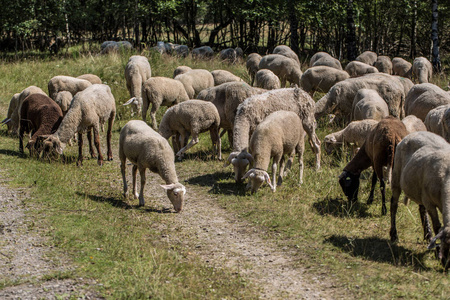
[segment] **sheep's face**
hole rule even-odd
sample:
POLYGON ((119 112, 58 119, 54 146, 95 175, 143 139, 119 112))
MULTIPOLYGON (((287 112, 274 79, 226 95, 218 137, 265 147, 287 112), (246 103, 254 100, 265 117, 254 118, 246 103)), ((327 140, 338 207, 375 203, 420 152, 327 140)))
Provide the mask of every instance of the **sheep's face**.
POLYGON ((334 136, 326 136, 324 140, 324 148, 328 155, 332 153, 336 147, 337 140, 336 139, 334 136))
POLYGON ((428 247, 429 251, 430 250, 438 247, 438 256, 445 270, 446 273, 450 267, 450 259, 449 255, 450 249, 450 228, 446 227, 443 228, 432 240, 428 247), (441 241, 440 245, 436 244, 436 243, 439 238, 441 241))
POLYGON ((235 179, 236 183, 242 183, 242 180, 248 165, 253 164, 253 157, 245 150, 244 150, 240 152, 232 152, 225 163, 224 167, 230 164, 232 164, 234 169, 235 179))
POLYGON ((185 188, 182 184, 178 183, 174 183, 176 184, 162 185, 161 185, 166 191, 168 197, 177 213, 181 211, 183 207, 184 200, 184 196, 186 192, 185 188))
POLYGON ((339 183, 344 193, 348 198, 348 200, 352 202, 356 202, 358 199, 358 193, 360 181, 359 177, 361 176, 358 174, 353 174, 347 171, 343 171, 343 172, 339 177, 339 183))
POLYGON ((48 136, 43 142, 43 147, 44 153, 48 155, 52 154, 52 152, 55 152, 61 155, 62 155, 66 144, 61 142, 58 137, 52 136, 48 136))

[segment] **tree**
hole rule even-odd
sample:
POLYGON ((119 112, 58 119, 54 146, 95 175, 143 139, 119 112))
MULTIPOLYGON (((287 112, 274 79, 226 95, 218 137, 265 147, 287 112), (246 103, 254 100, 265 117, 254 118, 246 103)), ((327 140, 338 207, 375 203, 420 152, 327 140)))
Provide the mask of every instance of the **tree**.
POLYGON ((432 61, 433 67, 435 71, 440 72, 441 70, 441 65, 439 51, 438 25, 438 0, 432 0, 432 15, 431 34, 431 38, 433 43, 432 52, 432 61))

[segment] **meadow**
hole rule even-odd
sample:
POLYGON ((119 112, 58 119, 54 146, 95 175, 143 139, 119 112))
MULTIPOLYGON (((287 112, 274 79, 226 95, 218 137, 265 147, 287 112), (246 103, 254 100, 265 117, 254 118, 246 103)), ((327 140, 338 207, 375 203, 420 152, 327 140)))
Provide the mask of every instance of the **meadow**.
MULTIPOLYGON (((8 136, 4 127, 0 132, 0 168, 10 187, 28 189, 30 197, 25 202, 34 209, 29 212, 38 227, 44 230, 54 251, 66 254, 75 268, 63 273, 57 272, 35 280, 48 280, 52 278, 92 278, 103 284, 94 287, 100 295, 109 299, 139 299, 143 298, 166 299, 258 299, 258 286, 227 266, 213 267, 200 259, 196 252, 195 243, 169 243, 164 237, 167 232, 178 232, 174 220, 183 218, 183 212, 179 214, 164 213, 172 206, 158 186, 163 183, 157 175, 150 175, 146 189, 146 207, 137 208, 138 200, 122 197, 122 181, 117 153, 119 131, 131 118, 129 108, 120 105, 129 99, 124 77, 124 69, 130 53, 107 56, 80 55, 74 50, 65 57, 23 60, 14 62, 3 62, 0 66, 0 119, 4 118, 12 95, 31 85, 37 85, 47 92, 47 80, 56 75, 76 76, 87 73, 97 74, 110 87, 116 100, 117 114, 113 132, 113 145, 115 160, 99 168, 95 159, 85 160, 83 167, 76 167, 77 146, 66 149, 67 163, 34 159, 18 152, 18 139, 8 136), (157 196, 162 201, 153 201, 157 196)), ((322 169, 314 171, 314 157, 310 147, 306 144, 304 183, 298 187, 298 165, 296 161, 283 184, 274 194, 266 185, 253 195, 246 193, 244 187, 235 184, 231 167, 224 168, 223 163, 212 159, 211 143, 208 134, 202 134, 199 144, 189 150, 185 159, 176 163, 177 172, 187 189, 187 207, 190 197, 213 199, 227 212, 251 224, 263 238, 294 254, 296 263, 307 271, 305 276, 312 278, 322 273, 337 291, 336 297, 374 299, 404 298, 409 299, 447 299, 450 280, 432 251, 428 251, 423 240, 417 204, 400 205, 397 220, 400 241, 394 244, 389 241, 390 217, 381 215, 381 195, 377 185, 374 203, 370 206, 365 204, 370 188, 371 169, 363 173, 358 203, 350 205, 340 189, 337 178, 349 158, 345 149, 332 155, 322 152, 322 169)), ((152 68, 152 76, 172 77, 173 71, 179 65, 212 70, 225 68, 249 82, 245 64, 229 65, 216 60, 206 61, 168 57, 146 52, 152 68)), ((339 130, 338 126, 319 119, 317 133, 321 141, 327 133, 339 130)), ((29 277, 13 281, 0 275, 0 289, 30 281, 29 277)), ((434 82, 444 89, 449 77, 441 75, 434 78, 434 82)), ((230 149, 226 135, 222 141, 224 159, 229 155, 230 149)), ((185 239, 191 238, 188 231, 180 234, 185 239)), ((159 121, 166 107, 156 115, 159 121)), ((324 94, 316 93, 315 101, 324 94)), ((387 200, 391 190, 387 187, 387 200)), ((102 150, 106 149, 102 140, 102 150)))

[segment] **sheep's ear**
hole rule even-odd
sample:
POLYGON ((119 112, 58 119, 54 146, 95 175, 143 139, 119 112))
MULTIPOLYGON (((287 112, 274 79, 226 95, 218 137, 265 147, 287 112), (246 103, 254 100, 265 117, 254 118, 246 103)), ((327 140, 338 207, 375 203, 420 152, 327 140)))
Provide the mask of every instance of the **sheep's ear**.
POLYGON ((223 166, 224 167, 225 167, 232 163, 232 160, 237 157, 238 154, 234 152, 232 154, 231 152, 228 158, 225 162, 223 166))
POLYGON ((442 230, 433 238, 428 246, 428 250, 429 250, 433 249, 437 247, 437 243, 436 245, 437 240, 442 238, 444 233, 444 231, 442 230))
POLYGON ((347 176, 347 172, 345 171, 344 171, 337 177, 340 179, 345 178, 343 177, 347 176))
POLYGON ((255 170, 253 169, 251 169, 241 178, 244 179, 250 176, 251 178, 252 173, 253 175, 255 170))
POLYGON ((335 90, 336 95, 339 95, 340 93, 340 89, 338 86, 335 90))
POLYGON ((125 103, 123 105, 125 106, 130 104, 138 100, 136 99, 138 98, 134 97, 130 99, 125 103))
POLYGON ((168 185, 160 185, 163 189, 167 191, 168 190, 170 190, 174 188, 175 186, 175 184, 170 184, 168 185))

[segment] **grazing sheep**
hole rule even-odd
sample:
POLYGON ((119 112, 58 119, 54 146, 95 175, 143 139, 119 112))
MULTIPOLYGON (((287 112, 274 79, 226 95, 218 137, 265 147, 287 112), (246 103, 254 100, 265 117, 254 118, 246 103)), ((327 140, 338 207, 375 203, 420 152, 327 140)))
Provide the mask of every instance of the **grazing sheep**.
POLYGON ((407 116, 401 120, 404 125, 409 133, 420 131, 427 131, 427 129, 423 121, 413 115, 408 115, 410 116, 407 116))
POLYGON ((414 84, 410 79, 403 77, 395 75, 393 77, 397 78, 403 86, 404 88, 405 96, 406 96, 414 85, 414 84))
POLYGON ((214 52, 211 47, 207 46, 201 46, 203 47, 194 48, 192 51, 192 57, 195 59, 210 59, 214 56, 214 52))
POLYGON ((358 61, 365 63, 372 66, 374 65, 377 59, 377 55, 375 52, 369 51, 365 51, 356 58, 355 60, 358 61))
POLYGON ((269 69, 279 77, 281 82, 281 87, 286 87, 286 81, 288 81, 292 84, 296 84, 300 87, 300 81, 302 74, 302 72, 298 64, 293 60, 282 55, 278 54, 270 54, 263 57, 260 62, 258 69, 269 69))
MULTIPOLYGON (((83 141, 82 136, 83 132, 87 131, 88 139, 90 142, 91 129, 93 129, 94 135, 94 143, 98 153, 98 157, 97 161, 100 166, 103 165, 103 156, 100 149, 100 144, 99 131, 101 126, 108 120, 107 139, 107 160, 112 160, 111 136, 112 128, 116 112, 115 101, 114 97, 109 86, 101 84, 94 84, 75 95, 68 111, 57 131, 44 140, 44 149, 47 153, 53 150, 62 155, 66 145, 76 132, 78 135, 79 154, 77 162, 78 167, 82 165, 83 158, 82 151, 83 141)), ((93 158, 93 151, 91 155, 93 158)))
POLYGON ((189 99, 193 99, 200 91, 206 88, 214 86, 214 80, 213 75, 209 71, 202 69, 195 69, 176 76, 174 79, 180 81, 183 85, 189 98, 189 99))
POLYGON ((309 67, 312 67, 316 61, 324 57, 332 58, 332 56, 326 52, 316 52, 311 58, 309 63, 309 67))
POLYGON ((387 56, 378 56, 376 61, 374 64, 374 65, 378 70, 379 72, 386 73, 390 75, 392 75, 392 71, 393 67, 391 59, 387 56))
POLYGON ((121 41, 117 42, 113 41, 107 41, 101 44, 101 50, 100 55, 107 54, 111 54, 116 53, 120 51, 127 51, 132 49, 133 48, 130 42, 126 41, 121 41))
POLYGON ((403 105, 405 97, 404 88, 399 79, 390 75, 382 73, 376 73, 374 74, 368 74, 364 76, 355 78, 350 78, 335 84, 326 95, 316 102, 316 119, 327 113, 337 110, 345 117, 349 120, 351 114, 355 96, 360 89, 373 89, 382 97, 387 104, 389 109, 389 114, 398 117, 403 117, 403 105))
POLYGON ((392 59, 392 66, 393 74, 408 78, 410 79, 412 76, 412 64, 404 59, 399 57, 396 57, 392 59))
POLYGON ((300 64, 301 65, 297 54, 288 46, 284 45, 280 45, 276 47, 275 47, 272 53, 275 54, 279 54, 295 60, 298 64, 300 68, 300 64))
POLYGON ((408 133, 404 124, 399 120, 391 116, 389 116, 378 123, 368 134, 364 143, 353 159, 347 164, 339 178, 339 182, 344 193, 350 202, 356 202, 358 199, 358 193, 360 181, 360 175, 362 171, 372 166, 374 172, 372 178, 372 185, 369 197, 367 203, 370 204, 373 202, 374 190, 377 178, 380 180, 380 186, 382 197, 382 215, 385 215, 387 211, 385 203, 385 185, 383 173, 383 168, 387 167, 389 173, 393 166, 395 149, 397 145, 408 133))
POLYGON ((92 74, 84 74, 77 77, 75 78, 86 80, 90 82, 92 84, 102 84, 102 80, 96 75, 92 74))
POLYGON ((151 67, 149 62, 147 58, 143 56, 137 55, 132 55, 129 59, 125 68, 125 76, 126 84, 130 97, 134 99, 130 104, 132 104, 133 111, 137 111, 139 115, 141 112, 143 100, 142 99, 142 86, 144 82, 151 77, 151 67))
POLYGON ((244 54, 243 50, 241 49, 243 48, 237 47, 235 48, 236 54, 236 58, 238 62, 241 62, 243 58, 244 54))
POLYGON ((321 66, 326 66, 334 68, 339 70, 343 70, 342 66, 339 60, 333 57, 329 56, 330 57, 326 56, 320 58, 313 63, 312 67, 321 66))
POLYGON ((349 63, 348 63, 345 69, 345 70, 350 76, 351 77, 357 77, 372 73, 379 73, 378 69, 373 66, 367 64, 359 61, 353 61, 349 63))
POLYGON ((176 56, 180 57, 185 58, 189 55, 189 50, 188 46, 184 45, 176 45, 173 50, 176 55, 176 56))
POLYGON ((55 100, 57 95, 60 91, 67 91, 74 95, 92 85, 89 81, 69 76, 65 76, 59 75, 61 76, 56 76, 50 79, 48 83, 48 89, 50 98, 55 100))
POLYGON ((443 90, 439 87, 433 84, 429 83, 421 83, 413 86, 407 95, 405 101, 405 111, 406 115, 415 115, 424 122, 429 111, 439 106, 443 105, 450 104, 450 94, 443 90))
MULTIPOLYGON (((151 77, 143 84, 142 93, 143 104, 142 111, 142 118, 144 122, 146 119, 147 111, 151 103, 152 106, 150 114, 152 122, 152 127, 156 130, 158 125, 156 119, 156 113, 160 106, 171 106, 187 100, 189 99, 183 84, 179 81, 174 79, 163 77, 151 77)), ((128 105, 127 101, 124 105, 128 105)))
POLYGON ((58 93, 57 94, 55 101, 61 109, 63 114, 63 116, 65 116, 70 106, 73 96, 70 92, 66 91, 62 91, 58 93))
POLYGON ((250 85, 252 85, 253 87, 256 72, 259 70, 259 64, 262 58, 262 56, 257 53, 252 53, 247 57, 246 66, 246 67, 251 79, 251 81, 250 85))
POLYGON ((32 135, 26 147, 30 150, 30 156, 34 153, 40 154, 41 150, 37 143, 36 143, 39 136, 48 135, 54 133, 59 126, 63 118, 62 112, 59 106, 50 98, 46 95, 40 94, 32 94, 23 101, 20 110, 19 143, 19 151, 23 154, 23 137, 24 133, 31 133, 32 135))
POLYGON ((239 77, 228 71, 224 70, 213 70, 215 71, 211 71, 211 73, 213 77, 214 82, 214 86, 215 86, 228 82, 234 82, 241 81, 243 80, 239 77))
POLYGON ((1 124, 6 124, 7 126, 7 131, 8 133, 12 133, 12 128, 11 117, 15 109, 16 110, 17 108, 19 103, 19 99, 20 93, 15 93, 17 94, 14 94, 9 103, 6 119, 2 120, 1 124))
POLYGON ((388 116, 389 114, 389 109, 386 103, 375 90, 367 89, 360 89, 356 94, 353 101, 352 120, 356 120, 373 119, 378 121, 388 116))
POLYGON ((185 73, 192 70, 193 69, 187 66, 179 66, 174 70, 173 77, 174 78, 178 75, 185 73))
POLYGON ((255 86, 261 88, 269 90, 281 88, 281 84, 280 80, 277 75, 274 74, 271 70, 265 69, 261 69, 256 73, 255 78, 255 86))
POLYGON ((174 154, 168 142, 144 122, 137 120, 131 120, 121 129, 119 141, 119 156, 121 163, 121 171, 123 182, 124 197, 126 197, 128 190, 126 176, 126 160, 128 159, 133 165, 132 173, 133 183, 133 194, 135 198, 139 198, 139 205, 144 207, 144 189, 146 181, 146 177, 145 172, 147 168, 151 171, 159 174, 166 184, 160 186, 164 189, 176 212, 180 212, 183 207, 184 197, 186 189, 178 180, 175 168, 174 159, 174 154), (137 195, 137 185, 136 176, 139 169, 141 180, 140 193, 137 195))
POLYGON ((450 108, 450 104, 446 104, 448 105, 442 105, 435 108, 429 111, 425 119, 424 123, 426 127, 427 130, 436 134, 442 137, 446 138, 444 132, 444 125, 445 121, 444 116, 447 109, 450 108))
POLYGON ((436 235, 429 244, 428 249, 436 248, 436 240, 440 238, 441 242, 438 255, 446 272, 450 265, 449 257, 450 241, 450 213, 449 209, 450 203, 450 144, 440 137, 432 133, 426 132, 418 132, 410 134, 406 137, 398 144, 395 156, 391 185, 392 192, 391 205, 391 224, 390 235, 391 241, 397 241, 396 216, 399 198, 402 191, 406 194, 404 195, 418 204, 421 214, 422 225, 424 230, 424 238, 428 240, 432 237, 427 220, 425 210, 427 211, 431 218, 433 226, 433 230, 436 235), (441 229, 437 208, 441 211, 443 218, 444 225, 441 229))
POLYGON ((304 90, 312 95, 317 91, 328 92, 331 87, 338 82, 342 81, 349 78, 349 74, 347 72, 330 67, 326 66, 316 66, 308 69, 304 72, 301 78, 301 86, 304 90))
POLYGON ((231 48, 227 48, 220 51, 219 56, 220 60, 225 61, 232 64, 236 63, 237 58, 235 49, 231 48))
POLYGON ((163 116, 159 129, 160 134, 167 139, 175 135, 175 143, 178 145, 173 145, 178 151, 175 155, 181 159, 184 153, 193 146, 199 142, 199 134, 209 130, 213 145, 214 155, 217 155, 219 160, 221 160, 221 142, 219 133, 220 117, 215 105, 209 102, 194 99, 183 102, 169 108, 163 116), (184 145, 184 141, 190 136, 188 135, 192 135, 192 139, 189 144, 184 145))
POLYGON ((412 67, 412 74, 419 82, 420 83, 428 83, 432 76, 433 68, 432 70, 432 65, 429 60, 424 57, 419 57, 414 59, 412 67))
POLYGON ((445 110, 442 120, 443 133, 443 137, 450 143, 450 107, 445 110))
POLYGON ((254 159, 252 168, 244 175, 243 179, 248 178, 247 190, 250 189, 253 194, 264 182, 268 183, 274 193, 276 190, 276 186, 282 184, 282 180, 284 176, 286 168, 289 169, 297 152, 299 155, 299 168, 300 172, 299 179, 299 184, 303 184, 303 165, 304 139, 305 133, 300 119, 296 113, 289 111, 276 111, 267 116, 256 128, 250 140, 249 149, 250 153, 254 159), (272 165, 273 185, 266 170, 267 170, 272 157, 272 165), (278 182, 276 182, 277 170, 279 165, 279 171, 278 182), (290 155, 286 164, 285 155, 290 155))
POLYGON ((359 121, 353 121, 348 124, 344 129, 330 134, 325 137, 323 142, 325 151, 330 155, 335 149, 344 145, 351 146, 352 152, 352 156, 356 153, 358 148, 362 146, 367 136, 374 126, 378 124, 378 121, 370 119, 367 119, 359 121))
POLYGON ((247 151, 250 137, 257 125, 263 121, 266 116, 273 112, 281 110, 292 111, 299 115, 302 121, 303 127, 309 136, 310 143, 316 155, 316 169, 320 169, 320 142, 317 137, 315 132, 316 122, 314 116, 314 102, 310 96, 300 88, 288 88, 273 90, 259 95, 255 95, 245 100, 238 108, 234 122, 233 137, 233 151, 228 158, 224 165, 233 164, 236 182, 241 182, 246 168, 249 162, 250 155, 247 151))

